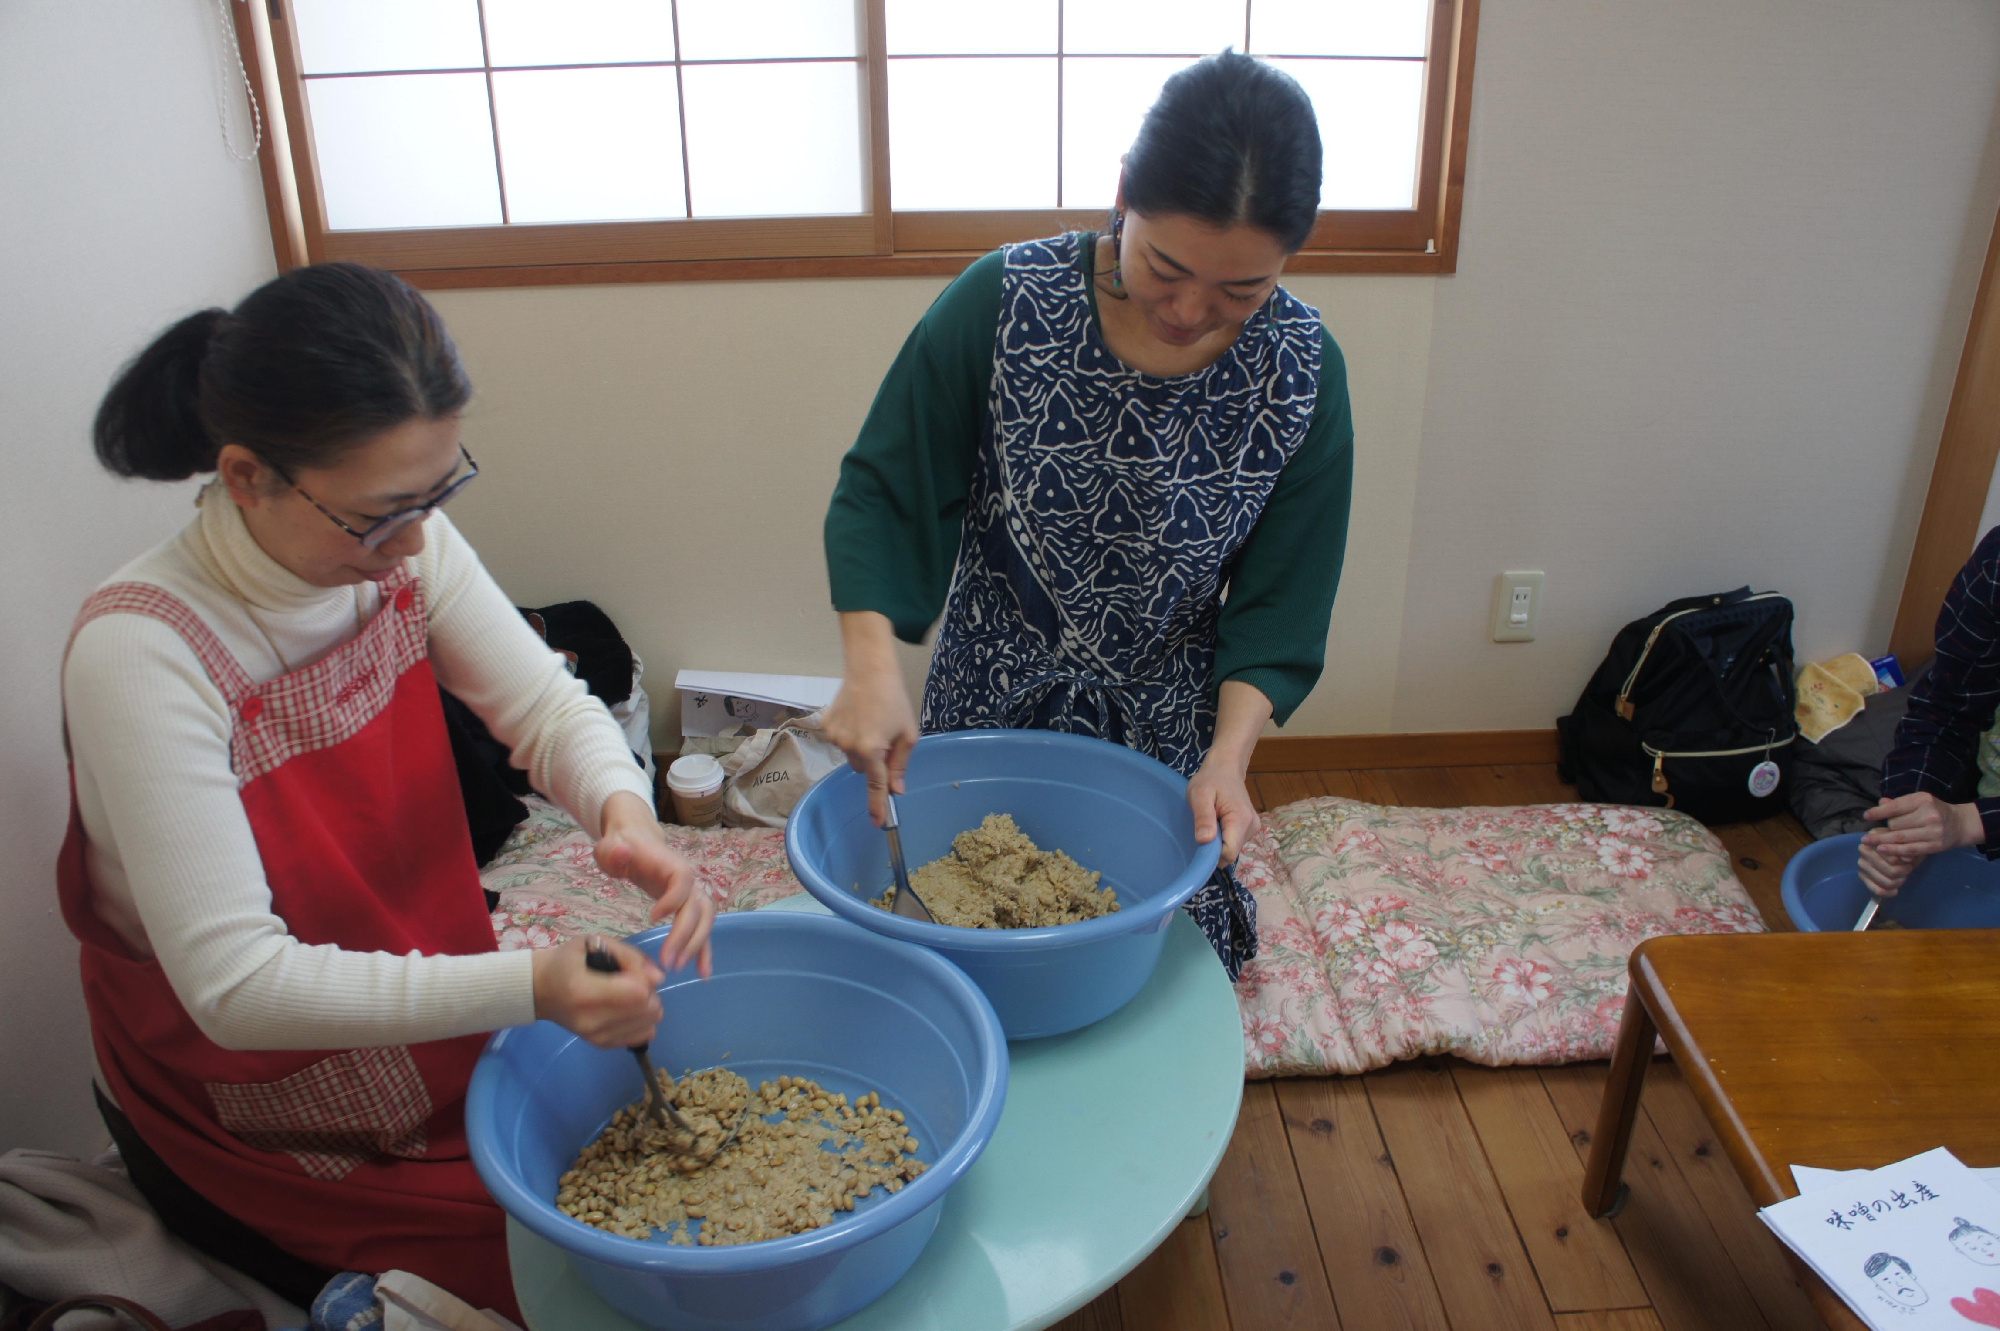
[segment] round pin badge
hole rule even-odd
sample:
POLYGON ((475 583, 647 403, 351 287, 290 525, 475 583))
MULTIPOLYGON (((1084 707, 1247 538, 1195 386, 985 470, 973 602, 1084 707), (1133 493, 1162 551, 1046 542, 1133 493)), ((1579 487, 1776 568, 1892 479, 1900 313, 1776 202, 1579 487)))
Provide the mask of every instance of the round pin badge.
POLYGON ((1751 770, 1748 781, 1748 788, 1753 796, 1761 799, 1769 796, 1778 788, 1781 778, 1780 769, 1776 763, 1767 759, 1759 763, 1751 770))

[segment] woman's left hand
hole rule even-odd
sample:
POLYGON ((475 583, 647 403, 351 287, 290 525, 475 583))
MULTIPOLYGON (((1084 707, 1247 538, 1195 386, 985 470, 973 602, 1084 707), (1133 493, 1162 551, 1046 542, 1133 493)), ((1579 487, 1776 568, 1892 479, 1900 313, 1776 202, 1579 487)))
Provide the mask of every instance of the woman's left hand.
POLYGON ((656 899, 647 919, 653 925, 673 916, 673 928, 660 950, 660 964, 670 971, 682 969, 691 960, 696 961, 699 975, 707 979, 712 973, 711 935, 715 912, 713 903, 698 889, 693 869, 686 859, 669 847, 655 813, 635 793, 619 792, 606 801, 602 815, 602 834, 595 845, 596 862, 605 873, 631 882, 656 899))
POLYGON ((1247 787, 1247 771, 1257 738, 1273 712, 1271 702, 1257 687, 1240 680, 1227 680, 1218 689, 1217 719, 1213 740, 1202 766, 1189 783, 1188 798, 1193 813, 1197 843, 1206 844, 1221 836, 1220 863, 1234 864, 1244 841, 1257 823, 1258 814, 1247 787))
POLYGON ((1194 818, 1196 842, 1206 844, 1215 840, 1219 829, 1222 841, 1220 863, 1227 865, 1236 861, 1242 845, 1257 821, 1258 815, 1248 790, 1245 776, 1230 769, 1229 764, 1205 764, 1189 782, 1188 797, 1194 818))

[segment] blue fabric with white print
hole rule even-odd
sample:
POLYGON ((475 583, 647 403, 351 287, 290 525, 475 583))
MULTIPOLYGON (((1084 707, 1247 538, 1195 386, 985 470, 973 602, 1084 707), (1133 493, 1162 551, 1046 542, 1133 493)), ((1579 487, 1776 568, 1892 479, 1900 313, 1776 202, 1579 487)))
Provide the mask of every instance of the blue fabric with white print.
MULTIPOLYGON (((1162 380, 1125 367, 1106 347, 1092 315, 1080 234, 1007 247, 992 385, 970 488, 958 562, 926 689, 923 728, 927 733, 986 727, 1043 728, 1101 737, 1148 752, 1186 776, 1197 771, 1214 736, 1217 627, 1232 560, 1252 532, 1283 470, 1307 436, 1317 397, 1324 331, 1318 314, 1279 288, 1246 323, 1232 346, 1206 370, 1162 380)), ((1221 872, 1189 905, 1234 976, 1255 950, 1255 903, 1221 872)))

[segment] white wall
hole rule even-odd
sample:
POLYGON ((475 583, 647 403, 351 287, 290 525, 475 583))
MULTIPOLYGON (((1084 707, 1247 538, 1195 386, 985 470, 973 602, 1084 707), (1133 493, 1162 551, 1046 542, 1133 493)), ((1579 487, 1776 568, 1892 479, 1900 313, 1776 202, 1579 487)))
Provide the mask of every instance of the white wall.
POLYGON ((256 167, 233 162, 221 144, 216 101, 216 10, 212 0, 167 0, 98 11, 61 0, 15 0, 0 6, 0 382, 0 470, 6 495, 0 574, 5 599, 0 653, 0 841, 6 848, 0 898, 0 1151, 19 1144, 86 1153, 105 1140, 89 1095, 90 1060, 73 942, 56 910, 52 868, 68 815, 55 668, 75 609, 94 584, 186 520, 191 492, 185 487, 119 483, 96 467, 86 435, 94 407, 116 366, 168 321, 206 304, 231 303, 274 271, 256 167))
MULTIPOLYGON (((1294 733, 1543 727, 1568 705, 1618 626, 1672 596, 1751 582, 1795 597, 1802 657, 1883 647, 2000 193, 2000 9, 1985 0, 1686 0, 1640 7, 1506 0, 1483 9, 1460 271, 1449 278, 1305 277, 1290 285, 1323 312, 1349 358, 1360 444, 1354 526, 1324 680, 1293 721, 1294 733), (1548 571, 1541 641, 1507 647, 1483 641, 1492 574, 1511 567, 1548 571)), ((0 815, 10 836, 0 900, 0 1141, 82 1149, 94 1140, 73 948, 54 913, 49 871, 64 818, 54 667, 71 613, 91 584, 184 519, 185 490, 115 484, 94 469, 84 438, 89 415, 113 367, 173 315, 247 292, 271 267, 255 174, 225 156, 214 126, 212 12, 199 0, 121 8, 118 20, 49 0, 0 5, 0 437, 10 494, 0 649, 0 815)), ((677 666, 836 673, 840 661, 818 544, 826 493, 883 369, 941 281, 897 279, 469 291, 438 294, 480 388, 465 437, 487 471, 453 511, 517 600, 599 599, 635 640, 663 703, 677 666)))
MULTIPOLYGON (((1933 0, 1884 8, 1858 0, 1681 0, 1671 5, 1586 6, 1518 0, 1483 10, 1459 273, 1449 277, 1299 277, 1289 285, 1321 309, 1350 359, 1359 443, 1354 525, 1322 683, 1290 724, 1295 733, 1546 727, 1567 708, 1619 625, 1676 596, 1752 583, 1795 598, 1801 659, 1884 649, 2000 189, 2000 9, 1983 0, 1933 0), (1492 577, 1505 568, 1548 573, 1538 642, 1498 646, 1486 640, 1492 577)), ((912 280, 453 292, 438 296, 481 386, 480 446, 496 459, 493 484, 463 500, 463 525, 523 599, 596 595, 631 632, 660 690, 676 666, 837 673, 839 655, 817 551, 823 499, 881 372, 940 281, 912 280)))
MULTIPOLYGON (((944 280, 917 278, 875 281, 806 281, 435 292, 479 392, 465 434, 483 474, 452 512, 503 585, 523 605, 588 595, 611 612, 647 664, 649 691, 668 701, 678 668, 840 674, 840 650, 821 553, 821 520, 840 462, 889 362, 944 280)), ((1371 444, 1361 451, 1346 579, 1336 613, 1326 680, 1292 723, 1299 731, 1380 730, 1389 727, 1432 308, 1428 279, 1371 277, 1298 281, 1299 294, 1320 307, 1347 351, 1358 428, 1371 444)), ((913 692, 920 688, 926 652, 906 648, 906 673, 913 692)), ((659 706, 655 718, 672 734, 672 707, 659 706)))
POLYGON ((1482 10, 1459 274, 1439 281, 1394 715, 1395 730, 1542 727, 1569 707, 1618 626, 1673 598, 1750 584, 1792 595, 1800 660, 1884 652, 2000 192, 1994 123, 2000 87, 2000 8, 1981 0, 1895 4, 1698 0, 1636 6, 1513 0, 1482 10), (1548 572, 1538 642, 1503 646, 1484 640, 1493 575, 1509 568, 1548 572))

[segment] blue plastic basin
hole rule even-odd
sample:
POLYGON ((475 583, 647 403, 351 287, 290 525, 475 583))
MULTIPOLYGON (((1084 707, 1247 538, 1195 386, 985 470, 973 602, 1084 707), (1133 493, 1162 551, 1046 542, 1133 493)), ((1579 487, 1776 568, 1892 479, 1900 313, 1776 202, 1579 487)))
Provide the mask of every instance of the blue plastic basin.
MULTIPOLYGON (((887 1106, 904 1111, 929 1169, 895 1195, 880 1191, 820 1230, 759 1243, 705 1248, 626 1239, 580 1224, 554 1208, 559 1177, 620 1108, 643 1094, 637 1064, 625 1049, 600 1050, 548 1021, 502 1031, 491 1039, 475 1070, 467 1100, 468 1133, 475 1165, 492 1196, 520 1223, 565 1251, 579 1276, 609 1305, 645 1327, 724 1331, 802 1331, 835 1323, 878 1298, 906 1272, 933 1233, 945 1194, 982 1153, 1002 1113, 1009 1065, 1003 1034, 988 1002, 964 975, 928 951, 823 916, 745 913, 718 917, 714 938, 715 976, 704 983, 688 971, 661 986, 665 1015, 650 1051, 656 1065, 675 1072, 724 1064, 754 1084, 784 1074, 805 1076, 851 1097, 878 1090, 887 1106)), ((644 931, 629 940, 652 953, 666 929, 644 931)))
MULTIPOLYGON (((1873 927, 1892 919, 1906 928, 2000 928, 2000 863, 1989 861, 1975 849, 1961 848, 1925 859, 1912 873, 1896 896, 1884 900, 1873 927)), ((1869 897, 1857 869, 1861 833, 1821 839, 1792 857, 1782 876, 1782 897, 1788 915, 1801 931, 1850 931, 1869 897)))
POLYGON ((864 778, 846 768, 821 779, 796 806, 787 825, 786 846, 792 869, 810 893, 840 916, 874 932, 933 948, 959 966, 986 993, 1009 1039, 1044 1037, 1082 1028, 1116 1012, 1144 986, 1159 958, 1168 922, 1216 869, 1220 844, 1196 845, 1184 778, 1152 758, 1107 741, 1039 730, 975 730, 923 738, 915 747, 898 807, 906 856, 912 869, 950 853, 953 838, 993 813, 1007 813, 1042 850, 1062 850, 1118 892, 1119 911, 1095 920, 1038 929, 969 929, 913 921, 867 904, 892 882, 885 836, 869 819, 864 778))

